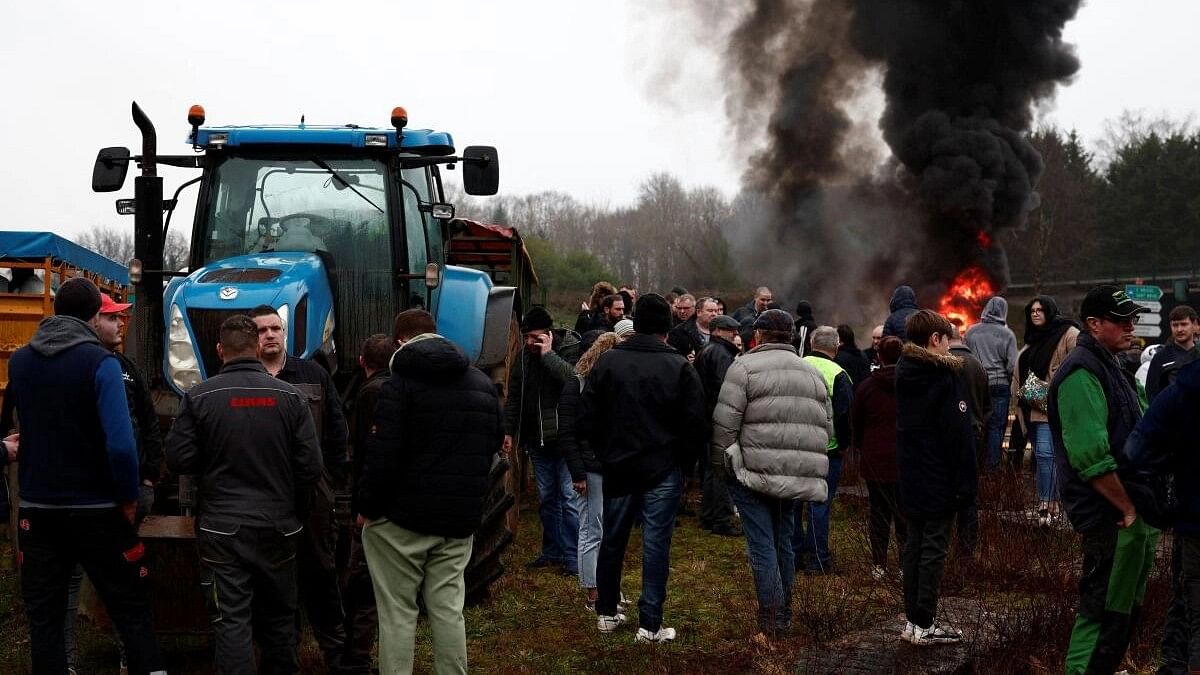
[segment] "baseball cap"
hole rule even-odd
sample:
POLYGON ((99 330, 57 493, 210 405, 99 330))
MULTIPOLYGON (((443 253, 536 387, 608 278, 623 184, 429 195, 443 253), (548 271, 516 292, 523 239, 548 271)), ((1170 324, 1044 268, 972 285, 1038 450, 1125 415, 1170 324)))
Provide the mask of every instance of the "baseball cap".
POLYGON ((1085 320, 1089 317, 1108 318, 1121 320, 1131 318, 1138 314, 1149 310, 1130 299, 1124 288, 1114 285, 1107 284, 1094 287, 1086 295, 1081 306, 1081 318, 1085 320))
POLYGON ((719 315, 711 320, 709 326, 710 330, 716 329, 731 330, 737 330, 741 327, 738 321, 727 315, 719 315))
POLYGON ((120 313, 129 309, 133 303, 116 303, 111 296, 101 292, 101 305, 99 311, 100 314, 107 314, 120 313))

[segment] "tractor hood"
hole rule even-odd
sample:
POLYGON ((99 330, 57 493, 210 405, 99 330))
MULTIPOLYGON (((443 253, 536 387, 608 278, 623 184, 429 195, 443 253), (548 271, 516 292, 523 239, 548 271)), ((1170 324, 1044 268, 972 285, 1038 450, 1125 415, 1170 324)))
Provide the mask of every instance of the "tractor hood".
POLYGON ((164 319, 168 328, 164 370, 178 390, 185 391, 189 385, 218 373, 220 363, 215 351, 221 322, 235 314, 245 313, 260 305, 267 305, 278 310, 287 330, 287 352, 295 356, 308 359, 321 350, 331 353, 333 349, 331 338, 334 326, 333 297, 324 263, 318 254, 281 252, 238 256, 215 262, 169 284, 165 293, 164 319), (195 369, 195 379, 174 375, 195 369))

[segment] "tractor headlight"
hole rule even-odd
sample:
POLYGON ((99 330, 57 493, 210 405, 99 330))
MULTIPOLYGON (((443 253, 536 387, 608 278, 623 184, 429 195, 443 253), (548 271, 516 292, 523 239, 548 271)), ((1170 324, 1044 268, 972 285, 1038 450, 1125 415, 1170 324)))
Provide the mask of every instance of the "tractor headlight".
POLYGON ((178 306, 173 304, 169 329, 167 354, 168 368, 168 375, 176 387, 182 391, 186 392, 201 381, 198 358, 190 337, 181 311, 178 306))

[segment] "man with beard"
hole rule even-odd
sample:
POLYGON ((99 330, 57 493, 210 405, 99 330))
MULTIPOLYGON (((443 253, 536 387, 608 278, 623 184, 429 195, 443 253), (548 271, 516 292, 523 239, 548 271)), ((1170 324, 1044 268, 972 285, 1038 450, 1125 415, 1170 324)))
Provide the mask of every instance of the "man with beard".
POLYGON ((305 522, 297 556, 299 577, 300 599, 329 671, 337 671, 345 644, 344 614, 336 570, 335 551, 337 536, 334 514, 334 486, 343 484, 346 480, 348 430, 340 398, 328 372, 314 361, 301 359, 288 355, 286 349, 286 329, 276 309, 266 305, 261 305, 249 311, 258 329, 261 362, 269 374, 294 386, 308 398, 320 440, 324 465, 320 479, 315 483, 311 513, 305 522))
POLYGON ((1131 346, 1135 316, 1143 310, 1118 286, 1102 285, 1090 289, 1080 308, 1085 331, 1077 337, 1076 346, 1054 375, 1048 393, 1048 414, 1056 458, 1062 502, 1073 528, 1082 535, 1083 571, 1079 583, 1080 599, 1066 659, 1066 673, 1112 673, 1120 665, 1138 618, 1158 539, 1158 531, 1140 519, 1118 473, 1117 457, 1142 416, 1142 405, 1130 377, 1119 367, 1115 355, 1131 346))

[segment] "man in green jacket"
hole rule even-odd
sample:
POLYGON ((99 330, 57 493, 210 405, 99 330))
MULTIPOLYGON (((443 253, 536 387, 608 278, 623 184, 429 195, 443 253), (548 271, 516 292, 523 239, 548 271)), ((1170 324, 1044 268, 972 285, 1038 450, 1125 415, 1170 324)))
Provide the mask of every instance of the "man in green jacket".
POLYGON ((1104 284, 1090 290, 1082 303, 1081 314, 1086 330, 1052 379, 1048 399, 1048 415, 1054 444, 1062 501, 1073 528, 1082 535, 1083 563, 1079 585, 1080 601, 1066 659, 1066 673, 1113 673, 1121 662, 1139 615, 1159 533, 1139 518, 1117 471, 1123 463, 1123 448, 1144 410, 1131 378, 1119 367, 1115 355, 1130 347, 1135 316, 1145 309, 1133 302, 1121 288, 1104 284))

